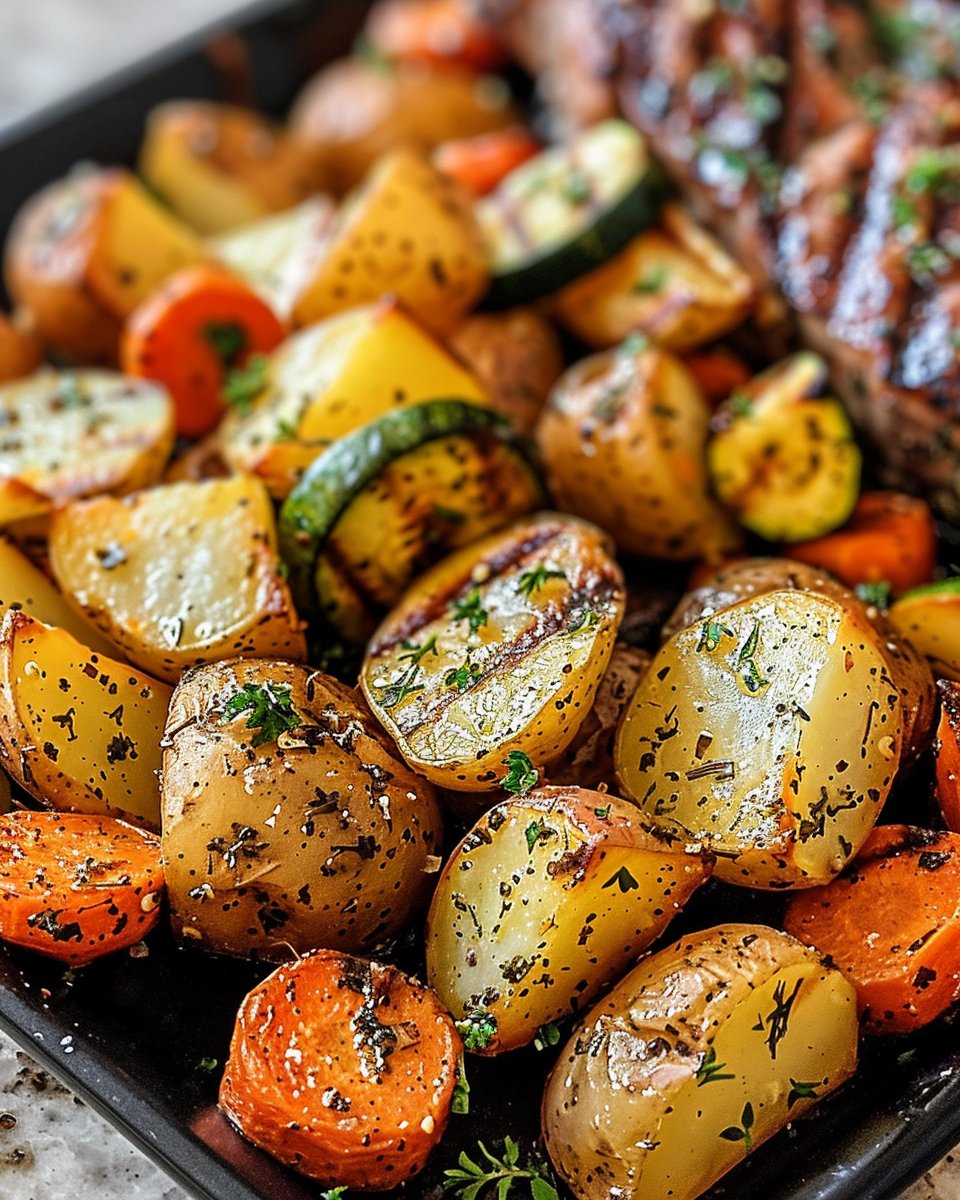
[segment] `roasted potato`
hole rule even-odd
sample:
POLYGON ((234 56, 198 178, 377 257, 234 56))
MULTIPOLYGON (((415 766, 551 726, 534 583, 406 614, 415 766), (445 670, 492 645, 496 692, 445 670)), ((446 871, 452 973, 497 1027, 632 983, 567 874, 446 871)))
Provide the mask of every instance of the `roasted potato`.
POLYGON ((488 791, 496 788, 509 751, 523 751, 544 769, 562 755, 586 717, 610 657, 624 605, 623 575, 609 554, 607 539, 594 527, 570 517, 547 513, 528 518, 447 557, 413 585, 372 637, 362 668, 361 686, 376 715, 415 771, 455 791, 488 791))
POLYGON ((542 787, 497 805, 478 822, 447 861, 430 908, 426 936, 428 982, 461 1025, 467 1048, 489 1053, 507 1051, 531 1042, 541 1027, 576 1012, 599 991, 618 977, 663 931, 710 872, 710 862, 700 850, 653 835, 642 826, 635 806, 617 798, 579 788, 542 787))
POLYGON ((22 317, 18 320, 16 314, 12 317, 0 312, 0 383, 22 378, 34 372, 42 363, 42 349, 36 336, 22 317))
POLYGON ((342 194, 355 186, 384 154, 402 145, 428 150, 451 138, 473 136, 514 125, 521 119, 502 81, 452 69, 432 70, 406 66, 387 67, 351 58, 332 63, 307 83, 290 112, 293 133, 315 144, 325 156, 334 190, 342 194))
POLYGON ((560 291, 553 304, 553 311, 564 326, 588 344, 600 349, 615 346, 636 330, 646 334, 663 347, 683 353, 713 341, 737 327, 748 316, 757 295, 751 277, 734 262, 712 236, 696 224, 684 209, 675 204, 664 207, 659 226, 641 233, 618 256, 560 291))
POLYGON ((17 382, 0 385, 0 526, 44 512, 54 503, 104 492, 124 493, 151 484, 160 477, 174 440, 173 408, 166 391, 149 381, 136 381, 112 372, 86 369, 68 373, 42 372, 17 382))
POLYGON ((330 443, 400 405, 407 405, 438 397, 454 397, 477 404, 487 403, 483 389, 459 363, 395 305, 389 302, 344 312, 292 337, 273 355, 264 378, 264 389, 247 410, 228 413, 216 436, 225 461, 235 469, 258 476, 276 499, 286 498, 307 467, 330 443))
POLYGON ((513 420, 518 430, 525 433, 532 432, 547 395, 563 371, 564 359, 557 334, 549 323, 532 309, 519 308, 502 313, 479 313, 468 317, 448 338, 447 345, 468 368, 485 389, 492 406, 513 420))
POLYGON ((614 647, 608 667, 599 685, 593 705, 564 754, 549 770, 550 783, 594 789, 598 787, 617 788, 614 761, 614 746, 617 728, 624 711, 650 664, 651 656, 647 651, 619 642, 614 647))
POLYGON ((421 152, 401 148, 380 160, 362 185, 344 202, 330 232, 328 246, 311 280, 297 297, 292 316, 297 325, 310 324, 347 309, 393 295, 422 325, 440 335, 450 332, 482 296, 489 281, 487 255, 470 196, 453 181, 439 172, 421 152))
POLYGON ((571 1037, 547 1081, 542 1110, 543 1133, 551 1162, 579 1200, 607 1200, 612 1194, 634 1200, 693 1200, 760 1144, 850 1077, 857 1064, 857 1007, 853 986, 816 954, 785 934, 757 925, 734 925, 694 934, 644 960, 593 1008, 571 1037))
POLYGON ((284 212, 266 217, 210 240, 207 247, 215 257, 233 272, 246 280, 268 303, 280 319, 290 322, 297 297, 311 279, 326 250, 326 237, 335 216, 335 206, 329 197, 317 195, 284 212))
POLYGON ((164 103, 153 109, 148 116, 139 161, 140 174, 182 220, 202 234, 216 234, 293 207, 325 186, 325 173, 320 155, 311 144, 296 138, 251 109, 205 101, 189 100, 164 103))
POLYGON ((180 939, 230 954, 282 958, 317 947, 368 951, 402 930, 430 891, 430 874, 441 839, 440 813, 432 786, 412 774, 391 752, 357 696, 339 682, 298 664, 266 660, 236 660, 203 666, 189 672, 174 692, 166 725, 162 768, 163 852, 173 925, 180 939))
POLYGON ((617 772, 624 794, 635 800, 657 827, 674 836, 703 841, 718 857, 716 873, 724 882, 769 889, 814 886, 837 874, 863 843, 875 823, 901 762, 905 738, 902 696, 888 669, 882 638, 863 610, 818 592, 778 590, 740 601, 676 632, 654 658, 620 724, 615 751, 617 772))
POLYGON ((935 676, 960 681, 960 580, 952 577, 947 579, 913 589, 902 596, 889 609, 889 621, 907 643, 928 660, 935 676))
POLYGON ((279 567, 273 509, 264 487, 252 478, 240 476, 222 480, 168 484, 122 499, 106 497, 68 505, 53 516, 50 532, 51 569, 66 596, 136 663, 161 679, 176 683, 185 667, 220 659, 274 654, 297 660, 306 657, 304 633, 279 567))
POLYGON ((598 524, 613 537, 621 550, 650 557, 672 559, 715 558, 738 547, 742 538, 732 519, 710 494, 705 455, 710 411, 695 381, 679 359, 642 338, 628 340, 618 349, 587 358, 570 368, 552 389, 536 430, 551 490, 560 507, 598 524))
POLYGON ((122 663, 93 652, 63 630, 47 626, 23 610, 8 610, 0 627, 0 760, 12 777, 47 807, 121 817, 152 828, 159 827, 159 795, 160 737, 171 689, 122 663))
POLYGON ((147 193, 132 174, 119 168, 104 170, 88 169, 76 172, 52 184, 26 202, 14 222, 5 247, 5 279, 10 296, 28 312, 42 343, 78 361, 111 364, 115 361, 121 322, 170 274, 203 258, 203 247, 194 235, 147 193))

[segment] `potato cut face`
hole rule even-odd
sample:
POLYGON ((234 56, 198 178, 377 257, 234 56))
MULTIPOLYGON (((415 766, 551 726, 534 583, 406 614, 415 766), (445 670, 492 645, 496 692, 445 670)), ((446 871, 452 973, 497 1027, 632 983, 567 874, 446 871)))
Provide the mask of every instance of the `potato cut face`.
POLYGON ((64 631, 44 625, 24 611, 8 611, 0 628, 0 751, 5 769, 34 797, 51 808, 121 817, 151 828, 159 828, 159 793, 160 741, 171 689, 126 665, 92 652, 64 631))
POLYGON ((762 888, 809 886, 831 879, 860 847, 875 822, 899 766, 903 744, 901 695, 889 672, 876 632, 864 616, 823 595, 776 590, 724 609, 676 633, 654 659, 622 721, 617 737, 616 766, 622 787, 660 828, 692 841, 700 840, 718 855, 716 874, 726 882, 762 888))
POLYGON ((427 969, 429 983, 458 1020, 467 1020, 467 1048, 496 1053, 529 1043, 541 1026, 574 1013, 637 958, 663 930, 710 873, 710 862, 698 851, 658 839, 642 827, 635 806, 615 797, 578 788, 545 787, 493 807, 474 827, 447 862, 434 896, 427 925, 427 969), (471 1044, 469 1029, 492 1019, 497 1031, 483 1047, 471 1044))
POLYGON ((548 1080, 543 1103, 543 1132, 552 1163, 580 1200, 600 1200, 615 1192, 627 1200, 693 1200, 761 1143, 847 1079, 855 1070, 857 1058, 856 994, 846 979, 791 937, 761 926, 740 925, 703 931, 645 959, 592 1010, 568 1042, 548 1080))
POLYGON ((225 458, 232 468, 259 476, 276 499, 286 498, 309 464, 336 440, 394 408, 437 398, 454 397, 478 404, 487 404, 483 390, 468 372, 430 336, 392 305, 378 304, 352 310, 301 332, 287 341, 272 358, 263 390, 248 413, 229 413, 218 432, 225 458))
POLYGON ((305 639, 285 581, 280 575, 272 508, 263 486, 251 478, 236 478, 164 485, 121 500, 107 497, 70 505, 55 515, 50 532, 51 566, 64 593, 141 667, 174 683, 187 666, 223 658, 269 654, 298 659, 305 657, 305 639))
POLYGON ((611 653, 624 606, 623 578, 598 529, 570 517, 541 513, 454 554, 420 578, 373 636, 362 668, 361 685, 370 705, 409 763, 428 778, 456 790, 490 790, 496 788, 507 752, 523 749, 538 765, 547 765, 563 752, 588 712, 611 653))
POLYGON ((131 379, 114 372, 86 369, 69 372, 42 372, 24 380, 0 386, 0 423, 6 431, 0 439, 0 522, 33 514, 17 505, 15 495, 6 507, 3 484, 11 483, 57 502, 104 492, 125 492, 153 484, 160 476, 174 444, 173 406, 165 391, 153 383, 131 379))
POLYGON ((174 929, 183 940, 233 954, 281 958, 317 947, 370 951, 401 930, 428 895, 441 835, 439 808, 432 786, 413 775, 391 751, 353 691, 306 666, 269 660, 236 660, 202 667, 190 672, 175 691, 166 728, 163 764, 163 849, 174 929))

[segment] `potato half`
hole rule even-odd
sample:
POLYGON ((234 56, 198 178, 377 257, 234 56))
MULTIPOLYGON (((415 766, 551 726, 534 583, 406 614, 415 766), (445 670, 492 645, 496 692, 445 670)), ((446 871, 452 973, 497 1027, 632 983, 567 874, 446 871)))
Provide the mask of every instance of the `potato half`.
POLYGON ((478 822, 448 860, 431 904, 426 935, 428 981, 454 1016, 467 1022, 467 1048, 495 1054, 532 1042, 540 1027, 568 1016, 621 974, 663 931, 710 872, 710 861, 700 850, 656 836, 643 827, 636 808, 624 800, 579 788, 543 787, 495 806, 478 822), (471 1041, 469 1027, 488 1023, 496 1030, 481 1045, 471 1041))
POLYGON ((162 774, 164 858, 173 925, 180 939, 230 954, 282 958, 317 947, 369 951, 400 931, 427 897, 442 832, 435 791, 393 755, 355 694, 339 682, 301 665, 268 660, 237 660, 200 667, 187 674, 174 693, 165 732, 162 774))
POLYGON ((761 888, 803 887, 828 881, 857 852, 875 822, 901 762, 904 738, 901 695, 889 672, 879 635, 864 613, 821 593, 779 590, 737 603, 680 630, 658 652, 622 720, 616 743, 616 768, 622 787, 660 829, 692 841, 700 840, 718 855, 716 874, 726 882, 761 888))
POLYGON ((163 485, 120 500, 109 497, 71 504, 54 515, 50 532, 51 566, 65 595, 137 664, 159 677, 175 683, 185 668, 203 662, 234 657, 275 654, 298 660, 307 655, 303 630, 279 566, 273 510, 263 485, 249 477, 163 485))
POLYGON ((610 657, 624 606, 623 580, 604 536, 594 527, 570 517, 549 513, 527 518, 446 558, 414 584, 372 637, 362 668, 361 686, 374 712, 413 768, 439 784, 458 791, 495 790, 508 751, 523 750, 541 767, 561 756, 585 718, 610 657))
POLYGON ((39 801, 52 808, 120 817, 153 828, 159 827, 159 794, 160 738, 171 689, 126 665, 94 652, 60 629, 49 627, 22 610, 10 610, 0 626, 0 758, 9 774, 39 801))
POLYGON ((853 985, 790 936, 761 926, 739 925, 699 932, 645 959, 590 1012, 568 1042, 548 1080, 542 1108, 543 1133, 551 1162, 579 1200, 608 1200, 613 1194, 625 1200, 693 1200, 759 1145, 853 1075, 857 1060, 857 1007, 853 985))

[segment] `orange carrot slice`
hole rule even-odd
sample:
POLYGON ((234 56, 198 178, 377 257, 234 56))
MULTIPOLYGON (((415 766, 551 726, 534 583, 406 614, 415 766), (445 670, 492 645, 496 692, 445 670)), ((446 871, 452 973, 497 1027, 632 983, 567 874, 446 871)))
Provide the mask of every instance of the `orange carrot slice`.
POLYGON ((536 156, 543 149, 535 137, 520 125, 503 130, 491 132, 468 138, 450 140, 439 145, 434 151, 433 160, 436 167, 447 176, 454 179, 473 195, 482 196, 494 190, 504 177, 528 160, 536 156))
POLYGON ((430 65, 457 65, 479 71, 497 68, 505 60, 502 44, 491 26, 476 20, 463 0, 381 0, 373 8, 367 21, 366 34, 373 47, 387 58, 397 61, 430 65))

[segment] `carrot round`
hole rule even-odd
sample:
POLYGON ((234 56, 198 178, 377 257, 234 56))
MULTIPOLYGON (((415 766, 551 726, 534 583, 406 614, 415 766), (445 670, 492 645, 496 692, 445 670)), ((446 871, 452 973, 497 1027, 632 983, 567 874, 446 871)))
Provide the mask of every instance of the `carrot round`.
POLYGON ((960 995, 960 835, 901 826, 876 827, 851 867, 828 885, 795 894, 788 906, 784 923, 787 932, 826 955, 850 979, 857 991, 864 1029, 872 1033, 903 1033, 915 1030, 944 1012, 960 995))
POLYGON ((284 338, 284 328, 266 302, 243 281, 219 268, 201 265, 177 272, 133 313, 126 324, 121 341, 120 364, 125 374, 157 380, 166 387, 174 402, 177 431, 184 436, 199 437, 213 429, 225 411, 223 392, 228 372, 245 364, 251 355, 269 353, 284 338))
POLYGON ((863 493, 847 524, 831 534, 809 541, 791 545, 783 551, 788 557, 827 570, 850 587, 873 583, 887 583, 895 595, 927 582, 933 578, 937 552, 935 525, 930 508, 924 501, 901 493, 879 491, 863 493))
POLYGON ((0 312, 0 382, 15 380, 30 374, 40 366, 42 361, 42 354, 39 342, 36 337, 18 326, 15 320, 0 312))
POLYGON ((541 151, 541 144, 523 126, 515 126, 504 130, 491 132, 468 138, 450 140, 440 144, 434 151, 433 162, 442 173, 455 180, 473 195, 482 196, 492 191, 505 176, 541 151))
POLYGON ((373 8, 367 21, 366 34, 374 48, 388 58, 396 61, 429 65, 458 65, 474 70, 488 70, 500 66, 504 60, 503 47, 492 27, 473 18, 463 0, 380 0, 373 8))
POLYGON ((749 367, 738 355, 724 347, 714 348, 690 354, 684 358, 684 363, 696 380, 702 392, 712 407, 717 407, 751 379, 752 373, 749 367))
POLYGON ((239 1011, 219 1097, 220 1107, 249 1140, 284 1163, 325 1184, 367 1190, 389 1190, 420 1172, 442 1135, 449 1116, 462 1047, 452 1020, 433 993, 395 968, 322 949, 277 970, 248 994, 239 1011))
POLYGON ((0 939, 78 966, 139 942, 158 921, 164 887, 158 838, 111 817, 74 813, 19 811, 0 815, 0 939))

